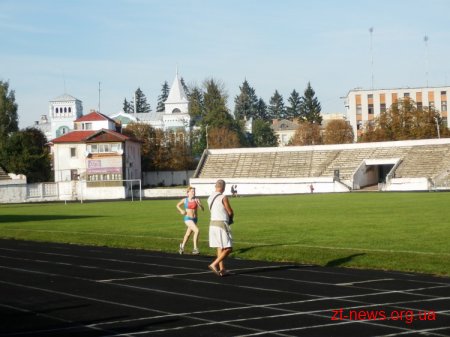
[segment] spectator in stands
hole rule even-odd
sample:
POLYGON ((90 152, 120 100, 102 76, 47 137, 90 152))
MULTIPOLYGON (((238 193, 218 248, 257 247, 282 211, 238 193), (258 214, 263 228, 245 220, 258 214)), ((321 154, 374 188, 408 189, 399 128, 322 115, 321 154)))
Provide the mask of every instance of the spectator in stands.
POLYGON ((224 265, 224 261, 232 251, 232 238, 230 225, 233 221, 234 212, 230 205, 229 200, 224 194, 226 184, 224 180, 218 180, 215 185, 215 192, 208 198, 208 202, 211 213, 211 218, 209 230, 209 244, 211 248, 217 248, 217 258, 207 267, 219 276, 224 276, 228 274, 224 265))
POLYGON ((195 188, 189 187, 187 190, 187 197, 182 199, 176 206, 180 214, 184 215, 184 221, 187 227, 185 235, 182 242, 179 246, 179 255, 184 253, 185 246, 191 234, 194 233, 193 242, 194 247, 192 253, 194 255, 199 255, 198 243, 199 229, 197 225, 198 219, 197 214, 197 210, 200 206, 203 212, 204 208, 199 199, 195 197, 195 188), (180 208, 184 203, 184 209, 180 208))

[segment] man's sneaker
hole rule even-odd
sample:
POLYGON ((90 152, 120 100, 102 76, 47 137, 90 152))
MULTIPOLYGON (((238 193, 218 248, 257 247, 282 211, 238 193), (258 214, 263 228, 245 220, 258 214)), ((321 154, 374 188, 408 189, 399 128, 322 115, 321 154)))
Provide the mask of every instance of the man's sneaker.
POLYGON ((199 250, 198 249, 194 249, 192 252, 193 255, 198 255, 199 254, 199 250))
POLYGON ((181 243, 179 246, 179 253, 180 255, 184 253, 184 249, 181 243))

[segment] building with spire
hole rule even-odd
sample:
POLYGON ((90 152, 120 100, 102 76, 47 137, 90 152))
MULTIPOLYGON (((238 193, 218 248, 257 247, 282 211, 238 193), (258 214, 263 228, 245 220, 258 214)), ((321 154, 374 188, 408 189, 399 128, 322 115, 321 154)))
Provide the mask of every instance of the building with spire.
POLYGON ((177 71, 167 98, 164 104, 164 112, 148 113, 126 113, 122 111, 114 114, 110 114, 109 117, 113 119, 124 127, 131 123, 140 123, 149 124, 156 129, 161 129, 165 131, 169 130, 186 129, 186 130, 190 128, 189 101, 185 91, 181 82, 181 79, 177 71))
POLYGON ((175 78, 170 89, 169 94, 166 101, 164 102, 165 108, 164 114, 162 116, 164 130, 173 129, 185 128, 185 129, 189 128, 190 123, 189 106, 189 102, 180 79, 179 75, 177 70, 175 78))

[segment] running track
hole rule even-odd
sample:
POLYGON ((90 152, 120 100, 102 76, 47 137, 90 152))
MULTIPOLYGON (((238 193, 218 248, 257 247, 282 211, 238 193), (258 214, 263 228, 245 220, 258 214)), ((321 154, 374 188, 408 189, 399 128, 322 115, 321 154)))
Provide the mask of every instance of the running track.
POLYGON ((220 278, 207 269, 211 257, 169 254, 148 251, 7 240, 0 240, 0 336, 209 336, 450 336, 450 279, 415 274, 256 262, 230 259, 227 264, 233 275, 220 278))

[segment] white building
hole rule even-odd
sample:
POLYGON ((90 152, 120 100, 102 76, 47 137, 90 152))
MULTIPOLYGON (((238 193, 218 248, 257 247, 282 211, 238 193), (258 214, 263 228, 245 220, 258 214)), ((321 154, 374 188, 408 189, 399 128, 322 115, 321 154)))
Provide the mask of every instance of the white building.
POLYGON ((446 126, 448 126, 447 113, 447 103, 450 90, 449 86, 443 87, 402 88, 390 89, 384 89, 368 90, 356 89, 349 91, 345 99, 345 103, 347 119, 350 123, 353 129, 355 136, 355 140, 360 136, 366 123, 371 121, 381 113, 389 109, 393 103, 397 102, 401 98, 409 97, 416 102, 418 108, 423 107, 432 107, 436 109, 440 112, 446 126))
POLYGON ((290 141, 299 127, 299 123, 296 120, 292 121, 284 119, 279 120, 275 118, 272 122, 271 128, 278 139, 278 146, 284 146, 288 145, 290 141))
POLYGON ((43 114, 38 122, 37 120, 33 126, 34 127, 41 130, 46 137, 48 141, 72 131, 74 126, 73 122, 83 115, 82 101, 66 93, 52 100, 49 101, 49 111, 48 116, 43 114))
POLYGON ((165 110, 162 116, 164 130, 170 129, 174 129, 183 128, 188 129, 190 123, 189 106, 189 102, 177 72, 169 93, 167 100, 164 102, 165 106, 165 110))
POLYGON ((135 122, 149 124, 156 129, 168 130, 181 129, 189 129, 190 124, 189 105, 189 101, 185 92, 179 76, 177 72, 171 87, 166 101, 164 102, 165 108, 164 112, 152 114, 153 113, 136 113, 130 114, 122 111, 118 113, 109 115, 109 117, 121 123, 122 127, 126 127, 129 124, 135 122))
POLYGON ((83 180, 87 182, 89 188, 110 182, 107 186, 121 183, 112 181, 141 178, 141 169, 140 142, 115 131, 116 124, 112 119, 97 112, 93 112, 80 118, 75 121, 75 130, 53 139, 51 143, 54 166, 55 182, 83 180))

